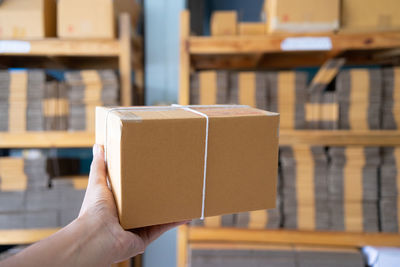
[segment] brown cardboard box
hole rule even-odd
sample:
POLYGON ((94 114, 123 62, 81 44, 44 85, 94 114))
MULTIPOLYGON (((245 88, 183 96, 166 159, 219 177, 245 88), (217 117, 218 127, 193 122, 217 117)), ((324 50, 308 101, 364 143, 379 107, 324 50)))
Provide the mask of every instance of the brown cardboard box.
POLYGON ((239 24, 239 35, 243 35, 247 36, 252 35, 265 35, 266 33, 266 27, 265 23, 248 23, 242 22, 240 23, 239 24))
POLYGON ((54 37, 56 33, 56 4, 55 0, 5 0, 0 6, 0 39, 18 39, 35 38, 54 37))
MULTIPOLYGON (((121 225, 126 229, 197 218, 201 217, 203 204, 203 185, 207 120, 203 116, 181 108, 162 107, 144 108, 142 110, 110 111, 110 108, 96 107, 96 143, 104 144, 106 139, 106 158, 110 180, 117 206, 121 225)), ((247 107, 226 108, 216 106, 192 108, 209 116, 209 126, 204 213, 205 217, 239 212, 272 208, 275 206, 278 159, 278 130, 279 118, 278 114, 247 107)))
POLYGON ((300 1, 296 0, 267 0, 267 2, 264 6, 266 14, 266 20, 268 32, 272 33, 279 32, 328 32, 336 30, 339 28, 340 0, 304 0, 300 1))
POLYGON ((114 7, 112 0, 58 0, 58 29, 57 33, 59 37, 66 38, 115 38, 115 30, 114 7))
POLYGON ((217 11, 212 13, 211 20, 211 35, 216 36, 222 36, 237 35, 238 29, 237 31, 238 26, 237 21, 237 12, 235 11, 217 11))
POLYGON ((343 30, 356 31, 365 31, 388 30, 400 29, 400 1, 396 0, 342 0, 342 16, 341 27, 343 30))
POLYGON ((130 14, 132 25, 135 25, 138 19, 140 11, 139 6, 134 0, 81 0, 58 0, 58 36, 64 38, 107 38, 105 39, 115 38, 116 34, 116 28, 118 15, 124 12, 130 14))

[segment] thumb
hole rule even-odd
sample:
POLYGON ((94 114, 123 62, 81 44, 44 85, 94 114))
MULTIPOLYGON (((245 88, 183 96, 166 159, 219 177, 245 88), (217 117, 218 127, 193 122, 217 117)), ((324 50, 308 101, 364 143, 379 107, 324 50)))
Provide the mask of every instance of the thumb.
POLYGON ((104 149, 102 145, 95 144, 93 147, 93 160, 90 168, 90 172, 88 186, 88 191, 92 187, 96 185, 102 185, 107 186, 106 173, 106 167, 104 159, 104 149))

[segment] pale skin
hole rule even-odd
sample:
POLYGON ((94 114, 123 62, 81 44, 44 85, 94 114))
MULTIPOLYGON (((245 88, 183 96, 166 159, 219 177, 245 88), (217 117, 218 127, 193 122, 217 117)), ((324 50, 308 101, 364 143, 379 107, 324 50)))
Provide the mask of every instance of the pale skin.
POLYGON ((62 229, 48 238, 36 243, 14 256, 7 259, 0 263, 1 267, 29 266, 109 266, 113 263, 122 261, 143 253, 148 244, 170 229, 186 222, 175 223, 153 226, 137 229, 132 232, 124 230, 119 223, 115 204, 113 196, 107 184, 106 171, 103 147, 96 144, 93 148, 93 162, 92 162, 88 185, 83 203, 78 218, 62 229))

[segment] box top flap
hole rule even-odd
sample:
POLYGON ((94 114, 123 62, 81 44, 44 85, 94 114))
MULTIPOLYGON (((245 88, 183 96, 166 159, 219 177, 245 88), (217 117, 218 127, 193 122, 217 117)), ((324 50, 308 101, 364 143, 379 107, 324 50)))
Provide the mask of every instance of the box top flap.
POLYGON ((196 118, 204 118, 189 109, 198 111, 206 115, 211 118, 224 117, 261 116, 278 116, 279 114, 245 106, 235 105, 220 106, 217 105, 213 106, 166 106, 144 107, 98 107, 115 116, 116 116, 122 121, 162 120, 196 118))

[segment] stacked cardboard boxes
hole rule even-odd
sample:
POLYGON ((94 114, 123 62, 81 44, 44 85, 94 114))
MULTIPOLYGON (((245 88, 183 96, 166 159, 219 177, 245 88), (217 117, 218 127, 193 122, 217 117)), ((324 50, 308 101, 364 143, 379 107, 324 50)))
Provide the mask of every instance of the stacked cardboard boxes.
POLYGON ((339 129, 358 130, 370 130, 380 129, 380 114, 382 99, 382 77, 380 69, 353 69, 340 72, 337 78, 336 87, 339 104, 339 129))
POLYGON ((380 162, 380 157, 379 148, 375 147, 362 147, 352 146, 350 147, 330 147, 329 152, 331 159, 331 164, 329 170, 328 182, 330 202, 331 220, 331 226, 332 230, 359 232, 375 232, 379 231, 378 218, 378 169, 380 162))
POLYGON ((216 104, 227 104, 229 100, 228 98, 229 82, 229 73, 226 71, 200 71, 192 75, 191 80, 190 100, 191 104, 211 105, 216 104))
POLYGON ((234 267, 243 266, 254 267, 258 266, 269 267, 273 267, 277 266, 282 267, 317 267, 321 266, 332 267, 340 266, 347 267, 361 267, 365 266, 363 255, 358 249, 349 248, 325 247, 307 247, 283 245, 259 246, 250 246, 244 249, 229 248, 221 246, 217 247, 210 246, 208 249, 199 247, 191 249, 189 254, 190 258, 191 266, 195 267, 216 266, 230 266, 234 267))
POLYGON ((42 101, 44 95, 46 83, 46 76, 44 72, 39 70, 23 71, 17 70, 19 71, 0 71, 0 131, 18 132, 33 131, 40 131, 44 129, 44 119, 42 101))
POLYGON ((46 84, 45 94, 43 102, 44 116, 44 125, 45 123, 44 129, 49 131, 54 130, 68 130, 68 119, 69 107, 67 95, 67 89, 65 84, 53 81, 46 84))
POLYGON ((384 232, 400 232, 400 147, 387 147, 382 149, 382 165, 380 169, 380 214, 381 230, 384 232))
POLYGON ((84 70, 80 71, 65 72, 65 77, 69 95, 69 130, 76 131, 94 131, 95 117, 95 107, 104 105, 109 106, 114 106, 118 105, 119 99, 119 88, 118 79, 114 71, 110 70, 101 70, 97 71, 93 70, 84 70))
POLYGON ((268 72, 231 72, 230 76, 230 80, 229 103, 234 104, 248 105, 254 107, 266 110, 268 105, 268 96, 267 92, 268 86, 268 72))
POLYGON ((46 172, 48 161, 47 157, 41 152, 37 150, 28 150, 23 152, 23 157, 4 157, 0 158, 0 229, 49 228, 64 226, 77 217, 84 197, 87 179, 53 179, 52 186, 49 187, 51 181, 47 172, 46 172))
POLYGON ((289 71, 281 71, 279 72, 273 72, 268 74, 269 105, 267 109, 271 111, 280 113, 280 129, 306 129, 305 110, 305 105, 307 97, 307 74, 303 72, 289 71))
POLYGON ((382 129, 394 130, 400 128, 400 67, 384 68, 383 71, 383 89, 382 112, 382 129))
POLYGON ((323 147, 312 147, 304 145, 299 145, 290 147, 281 147, 280 156, 282 169, 283 183, 282 191, 283 195, 283 224, 285 228, 307 230, 324 230, 329 229, 328 194, 327 179, 328 161, 323 147))

